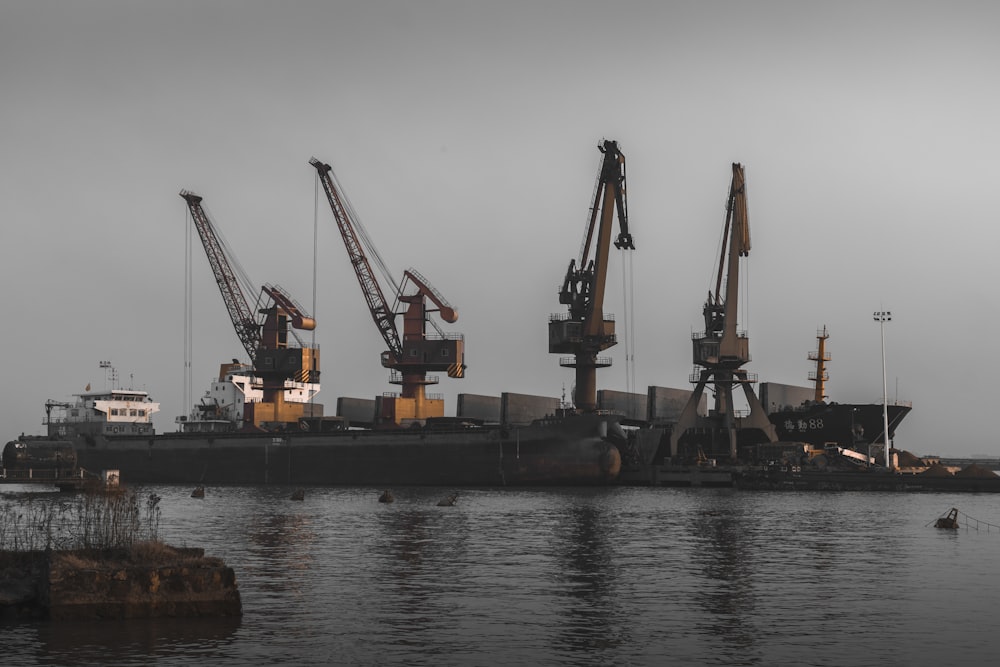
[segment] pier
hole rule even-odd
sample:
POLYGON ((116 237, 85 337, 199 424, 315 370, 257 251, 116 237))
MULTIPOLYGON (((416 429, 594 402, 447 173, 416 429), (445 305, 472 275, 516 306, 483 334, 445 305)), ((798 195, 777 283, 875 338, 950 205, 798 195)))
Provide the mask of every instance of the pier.
POLYGON ((71 470, 56 467, 50 468, 5 468, 0 468, 0 484, 7 484, 53 486, 64 492, 78 491, 84 488, 109 488, 118 487, 120 476, 118 470, 109 470, 94 473, 83 468, 75 468, 71 470))

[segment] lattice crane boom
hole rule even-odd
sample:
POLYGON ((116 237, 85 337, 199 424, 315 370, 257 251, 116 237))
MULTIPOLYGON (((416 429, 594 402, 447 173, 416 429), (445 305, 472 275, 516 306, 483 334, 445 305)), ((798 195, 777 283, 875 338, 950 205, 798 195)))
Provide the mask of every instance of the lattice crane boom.
POLYGON ((388 363, 401 361, 403 357, 403 349, 394 319, 394 314, 383 293, 357 235, 355 223, 351 217, 340 193, 334 184, 331 175, 332 167, 312 157, 309 162, 317 172, 347 250, 351 264, 354 270, 373 320, 388 347, 391 358, 388 363))
POLYGON ((211 268, 237 335, 251 359, 255 357, 261 341, 260 327, 239 282, 214 226, 202 207, 202 197, 190 191, 182 190, 179 195, 185 199, 205 250, 211 268))

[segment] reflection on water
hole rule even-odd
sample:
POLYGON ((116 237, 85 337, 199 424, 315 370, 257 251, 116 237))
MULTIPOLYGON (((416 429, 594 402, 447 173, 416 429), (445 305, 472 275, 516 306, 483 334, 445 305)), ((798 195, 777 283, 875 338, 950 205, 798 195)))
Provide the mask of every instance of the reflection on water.
MULTIPOLYGON (((377 567, 373 583, 382 594, 372 599, 371 613, 376 624, 384 626, 387 637, 392 637, 397 649, 405 651, 424 646, 436 646, 432 638, 451 624, 454 607, 448 602, 450 587, 461 581, 463 531, 441 515, 446 511, 435 507, 393 507, 386 508, 376 516, 379 529, 376 545, 377 551, 372 561, 377 567)), ((443 649, 436 647, 432 655, 443 649)))
POLYGON ((609 540, 612 534, 611 517, 599 498, 589 498, 567 509, 562 529, 556 533, 552 546, 565 584, 565 593, 562 600, 564 607, 558 633, 562 651, 566 656, 599 654, 629 642, 627 619, 617 611, 615 602, 617 566, 613 558, 614 550, 609 540))
POLYGON ((240 618, 212 618, 208 619, 167 619, 45 623, 37 623, 37 635, 33 642, 37 648, 39 662, 56 665, 100 664, 108 665, 140 664, 136 656, 147 655, 180 656, 189 655, 195 650, 202 659, 223 658, 241 623, 240 618))
POLYGON ((437 501, 455 489, 393 489, 397 502, 380 505, 375 489, 307 489, 304 502, 289 501, 291 489, 275 487, 207 489, 204 500, 190 499, 190 488, 154 487, 162 499, 164 540, 180 546, 198 546, 235 568, 244 606, 243 619, 74 624, 18 623, 3 628, 4 664, 229 665, 263 664, 550 665, 601 664, 879 665, 978 664, 993 658, 991 617, 1000 589, 994 570, 1000 535, 939 532, 926 524, 952 505, 982 520, 1000 519, 1000 498, 992 496, 819 493, 744 493, 721 489, 462 489, 455 507, 437 507, 437 501))
POLYGON ((249 553, 252 557, 247 564, 248 574, 260 579, 265 589, 277 592, 284 591, 297 595, 301 594, 301 586, 310 584, 308 574, 314 562, 313 550, 317 535, 312 531, 308 517, 296 514, 263 513, 255 516, 247 531, 249 553))
POLYGON ((697 634, 706 634, 720 639, 726 651, 742 658, 748 664, 756 664, 760 659, 754 652, 758 631, 754 618, 755 604, 753 549, 755 537, 753 522, 744 505, 733 501, 732 492, 722 492, 723 496, 708 496, 711 502, 696 512, 690 525, 693 541, 693 560, 701 572, 700 582, 693 591, 694 600, 708 612, 703 618, 703 627, 696 628, 697 634))

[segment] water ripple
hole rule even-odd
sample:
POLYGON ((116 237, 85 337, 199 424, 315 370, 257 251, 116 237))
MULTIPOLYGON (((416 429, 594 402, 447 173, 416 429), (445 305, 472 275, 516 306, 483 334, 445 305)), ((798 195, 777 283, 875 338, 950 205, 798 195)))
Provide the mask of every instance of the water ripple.
POLYGON ((396 503, 378 504, 379 489, 310 488, 303 502, 289 501, 290 488, 207 488, 205 499, 190 499, 188 488, 154 487, 163 500, 162 536, 174 545, 203 547, 235 568, 244 604, 243 619, 222 621, 132 621, 115 625, 27 623, 4 627, 5 653, 25 665, 96 664, 216 664, 489 665, 493 664, 590 665, 716 664, 721 665, 904 665, 976 663, 993 657, 991 616, 1000 588, 991 568, 1000 549, 1000 535, 973 532, 943 533, 926 525, 953 504, 985 520, 1000 518, 998 498, 978 496, 819 493, 740 493, 729 490, 638 488, 525 490, 461 489, 455 507, 437 507, 437 501, 455 489, 394 489, 396 503))

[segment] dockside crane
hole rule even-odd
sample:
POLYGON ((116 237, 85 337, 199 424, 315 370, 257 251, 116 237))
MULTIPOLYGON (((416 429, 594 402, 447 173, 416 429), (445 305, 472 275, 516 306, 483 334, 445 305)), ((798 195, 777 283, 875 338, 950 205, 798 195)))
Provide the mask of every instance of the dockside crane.
POLYGON ((331 166, 313 157, 309 162, 316 170, 372 318, 388 349, 381 354, 381 366, 391 369, 390 383, 401 385, 400 396, 377 396, 376 415, 380 425, 398 425, 407 420, 423 420, 444 415, 443 399, 428 397, 425 387, 439 382, 439 378, 427 373, 444 371, 452 378, 464 378, 464 337, 460 334, 442 332, 428 315, 436 311, 441 319, 449 323, 457 321, 458 313, 430 284, 425 278, 412 268, 405 271, 403 283, 397 287, 359 223, 357 216, 335 180, 331 166), (390 307, 383 290, 372 269, 368 254, 375 257, 394 290, 395 303, 390 307), (397 303, 404 303, 402 337, 396 327, 397 303), (404 294, 409 283, 417 290, 411 294, 404 294), (428 334, 428 322, 436 330, 436 334, 428 334), (428 308, 428 300, 434 307, 428 308))
POLYGON ((737 456, 738 430, 758 429, 770 443, 777 441, 776 433, 752 387, 757 378, 742 367, 750 361, 749 342, 746 332, 737 329, 740 259, 749 255, 751 245, 745 177, 742 164, 732 163, 732 176, 727 203, 722 245, 714 291, 710 290, 703 309, 705 331, 693 336, 693 361, 702 368, 691 375, 691 380, 696 386, 671 433, 671 457, 677 457, 680 439, 692 428, 704 426, 701 430, 712 434, 713 442, 707 444, 711 448, 717 433, 725 434, 725 451, 720 453, 735 460, 737 456), (715 406, 708 418, 700 424, 697 409, 706 385, 711 385, 715 395, 715 406), (733 393, 736 386, 742 387, 750 410, 746 417, 736 417, 733 406, 733 393))
POLYGON ((301 343, 292 329, 309 331, 315 329, 315 322, 294 299, 277 285, 264 284, 253 309, 243 288, 252 284, 235 259, 202 206, 203 197, 183 189, 179 194, 186 202, 236 333, 252 363, 254 376, 260 380, 264 400, 245 403, 243 414, 244 424, 266 429, 282 429, 293 424, 297 425, 302 418, 321 414, 322 406, 299 402, 285 403, 286 382, 316 385, 319 381, 319 349, 301 343))
POLYGON ((614 318, 605 315, 603 310, 607 269, 610 252, 614 216, 617 211, 620 232, 613 243, 617 249, 634 250, 633 239, 628 230, 625 158, 616 141, 604 140, 597 146, 603 157, 580 258, 571 260, 559 296, 559 302, 568 306, 568 312, 549 316, 549 353, 574 355, 560 358, 560 366, 575 368, 576 378, 574 400, 576 411, 595 412, 597 407, 596 369, 611 366, 611 359, 597 354, 617 343, 614 318))

